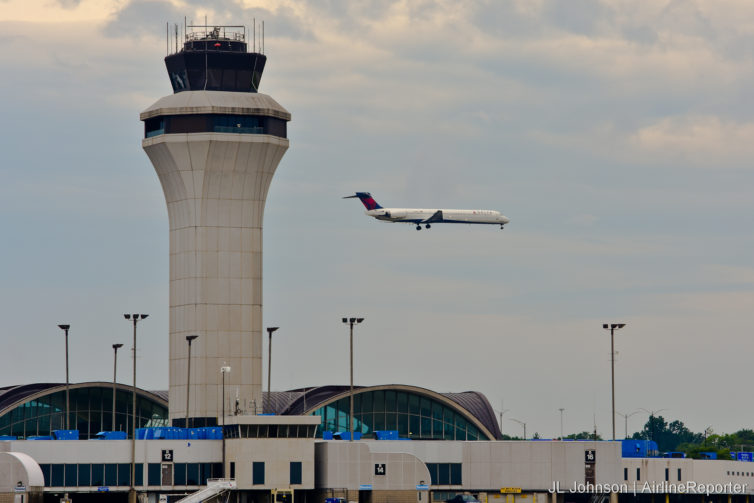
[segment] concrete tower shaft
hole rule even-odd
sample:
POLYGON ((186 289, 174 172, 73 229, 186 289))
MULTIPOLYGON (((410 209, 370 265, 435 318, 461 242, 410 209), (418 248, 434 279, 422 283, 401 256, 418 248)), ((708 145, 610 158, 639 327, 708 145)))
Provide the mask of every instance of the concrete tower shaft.
POLYGON ((145 123, 145 137, 142 144, 159 177, 167 203, 170 228, 170 330, 169 415, 174 424, 182 425, 186 416, 188 357, 187 335, 200 335, 192 344, 189 411, 190 425, 213 424, 222 413, 233 414, 238 396, 240 407, 249 413, 260 411, 262 404, 262 223, 267 191, 278 164, 287 149, 286 124, 291 115, 271 97, 251 91, 176 90, 175 94, 162 98, 142 113, 141 118, 145 123), (225 400, 221 395, 221 369, 225 364, 232 369, 225 377, 225 400))

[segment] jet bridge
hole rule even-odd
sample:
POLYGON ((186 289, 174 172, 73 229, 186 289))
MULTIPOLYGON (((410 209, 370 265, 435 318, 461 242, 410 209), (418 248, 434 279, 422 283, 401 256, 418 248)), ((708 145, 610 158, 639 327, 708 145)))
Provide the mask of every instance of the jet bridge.
POLYGON ((177 501, 176 503, 200 503, 231 490, 235 490, 237 487, 235 480, 231 479, 209 479, 207 482, 207 486, 177 501))

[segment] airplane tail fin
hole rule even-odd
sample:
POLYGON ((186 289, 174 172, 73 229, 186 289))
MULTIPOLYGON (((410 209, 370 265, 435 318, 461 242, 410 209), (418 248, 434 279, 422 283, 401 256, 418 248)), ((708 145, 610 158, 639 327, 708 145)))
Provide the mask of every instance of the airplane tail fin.
POLYGON ((369 192, 357 192, 351 196, 346 196, 343 198, 359 198, 367 210, 381 209, 383 207, 377 203, 374 199, 369 192))

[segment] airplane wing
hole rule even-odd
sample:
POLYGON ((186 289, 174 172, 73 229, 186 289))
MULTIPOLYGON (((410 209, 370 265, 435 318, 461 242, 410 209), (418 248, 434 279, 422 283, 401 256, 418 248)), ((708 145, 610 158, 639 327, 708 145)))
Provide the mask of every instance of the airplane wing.
POLYGON ((422 222, 423 223, 430 223, 441 222, 443 221, 443 217, 442 210, 437 210, 434 214, 427 219, 422 222))

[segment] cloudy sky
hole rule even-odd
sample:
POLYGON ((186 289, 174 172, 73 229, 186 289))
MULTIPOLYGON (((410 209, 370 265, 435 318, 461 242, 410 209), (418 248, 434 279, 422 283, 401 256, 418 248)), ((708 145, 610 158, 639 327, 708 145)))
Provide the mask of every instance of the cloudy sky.
MULTIPOLYGON (((122 312, 150 313, 140 327, 138 347, 139 385, 149 389, 168 389, 168 219, 160 184, 140 144, 143 131, 138 113, 171 90, 164 67, 166 22, 200 21, 251 26, 254 18, 265 21, 267 64, 261 87, 291 112, 290 146, 271 185, 265 215, 264 324, 281 326, 274 342, 273 389, 348 383, 348 339, 341 315, 366 316, 356 335, 356 384, 408 383, 441 391, 481 390, 497 410, 507 408, 502 430, 521 435, 519 420, 545 437, 558 435, 562 406, 566 433, 592 429, 610 436, 610 340, 601 323, 627 322, 616 335, 616 397, 618 411, 657 410, 699 432, 708 426, 721 433, 754 426, 750 386, 754 292, 754 99, 754 4, 744 0, 439 0, 427 1, 275 0, 0 0, 2 121, 0 308, 4 348, 0 385, 64 380, 64 340, 57 323, 71 323, 71 378, 73 382, 112 379, 112 342, 130 343, 131 330, 122 312), (358 201, 340 198, 355 191, 370 191, 383 206, 499 209, 512 220, 508 227, 435 226, 429 231, 369 220, 358 201)), ((127 350, 121 354, 119 380, 131 382, 127 350)), ((639 429, 648 415, 631 416, 629 430, 639 429)))

